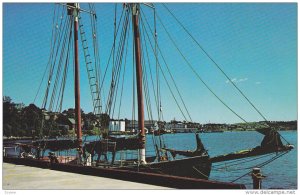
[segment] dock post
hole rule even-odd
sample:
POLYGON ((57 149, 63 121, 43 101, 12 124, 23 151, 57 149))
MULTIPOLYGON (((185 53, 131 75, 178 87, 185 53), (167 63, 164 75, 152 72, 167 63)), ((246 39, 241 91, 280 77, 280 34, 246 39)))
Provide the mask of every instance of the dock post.
POLYGON ((253 168, 251 176, 252 176, 253 184, 253 189, 261 189, 261 187, 262 179, 263 179, 267 176, 263 176, 261 172, 260 173, 260 168, 253 168))

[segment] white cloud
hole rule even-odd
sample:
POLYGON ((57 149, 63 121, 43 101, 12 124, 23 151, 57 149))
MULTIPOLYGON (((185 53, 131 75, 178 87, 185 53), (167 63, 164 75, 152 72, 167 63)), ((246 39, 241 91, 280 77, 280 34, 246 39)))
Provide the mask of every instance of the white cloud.
POLYGON ((236 82, 237 80, 237 78, 235 78, 231 79, 232 82, 236 82))
MULTIPOLYGON (((233 78, 232 77, 231 82, 236 83, 244 82, 248 80, 248 78, 233 78)), ((230 83, 230 81, 228 80, 225 81, 226 83, 230 83)))
POLYGON ((242 78, 241 80, 240 78, 238 82, 243 82, 248 80, 248 78, 242 78))
POLYGON ((258 85, 262 83, 258 81, 254 83, 258 85))

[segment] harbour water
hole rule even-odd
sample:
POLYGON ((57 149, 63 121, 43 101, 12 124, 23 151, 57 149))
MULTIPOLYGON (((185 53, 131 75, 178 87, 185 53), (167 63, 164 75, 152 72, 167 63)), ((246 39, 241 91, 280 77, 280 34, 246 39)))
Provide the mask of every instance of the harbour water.
MULTIPOLYGON (((292 151, 273 161, 261 168, 263 175, 267 176, 262 183, 262 188, 265 189, 297 189, 297 131, 281 131, 280 133, 289 143, 294 145, 295 147, 292 151)), ((204 133, 200 134, 203 143, 211 157, 251 148, 258 146, 263 139, 263 135, 254 131, 239 131, 237 132, 211 133, 204 133)), ((260 156, 237 161, 233 162, 231 161, 213 164, 210 176, 210 180, 213 180, 230 182, 236 180, 235 183, 241 183, 246 185, 246 187, 252 189, 252 179, 250 175, 246 173, 251 171, 253 166, 265 162, 275 156, 273 153, 272 155, 260 156), (245 175, 245 176, 237 180, 241 175, 245 175)), ((195 135, 192 133, 181 133, 177 134, 171 134, 165 135, 165 140, 168 144, 167 146, 171 148, 190 150, 194 149, 196 146, 195 135)))
MULTIPOLYGON (((210 176, 210 180, 240 183, 245 184, 248 189, 252 189, 252 179, 250 173, 254 166, 259 166, 265 163, 268 163, 260 168, 263 175, 267 176, 262 183, 262 189, 297 189, 297 131, 279 131, 283 138, 295 147, 292 151, 272 161, 272 158, 276 157, 276 154, 271 154, 232 161, 213 164, 210 176)), ((200 136, 202 141, 210 156, 212 157, 252 148, 260 145, 263 139, 263 135, 255 131, 224 131, 226 132, 210 133, 201 133, 200 136)), ((177 133, 175 134, 166 134, 162 136, 163 142, 167 145, 165 147, 180 150, 194 150, 196 147, 196 139, 194 133, 177 133)), ((155 151, 154 151, 152 135, 147 135, 146 140, 146 144, 147 156, 155 155, 155 151)), ((127 152, 125 153, 119 153, 119 158, 137 158, 137 152, 127 152)), ((96 136, 91 136, 84 138, 86 141, 91 140, 95 140, 96 136)), ((157 144, 159 144, 159 139, 156 137, 157 144)), ((282 142, 286 145, 285 141, 282 142)))
MULTIPOLYGON (((253 167, 261 165, 264 163, 268 162, 266 165, 261 167, 261 172, 267 177, 263 179, 262 186, 263 189, 297 189, 297 131, 281 131, 280 134, 291 144, 295 146, 293 150, 279 158, 273 161, 268 161, 276 156, 276 154, 272 154, 225 162, 213 164, 209 179, 219 181, 240 183, 246 185, 247 189, 252 189, 252 179, 250 173, 253 167)), ((210 156, 212 157, 252 148, 259 146, 264 136, 254 131, 231 131, 233 132, 213 133, 201 133, 200 136, 202 141, 210 156)), ((166 134, 162 136, 162 143, 166 143, 165 147, 180 150, 194 150, 196 147, 196 139, 194 133, 177 133, 175 134, 166 134)), ((155 155, 153 144, 153 135, 147 135, 146 140, 146 152, 148 156, 155 155)), ((128 152, 118 153, 116 159, 121 158, 125 159, 128 158, 137 158, 137 151, 126 151, 128 152)), ((83 138, 84 141, 90 141, 97 140, 98 136, 88 136, 83 138)), ((160 140, 156 137, 155 137, 158 145, 160 140)), ((70 153, 76 153, 74 151, 70 153)), ((61 153, 60 155, 65 155, 61 153)))

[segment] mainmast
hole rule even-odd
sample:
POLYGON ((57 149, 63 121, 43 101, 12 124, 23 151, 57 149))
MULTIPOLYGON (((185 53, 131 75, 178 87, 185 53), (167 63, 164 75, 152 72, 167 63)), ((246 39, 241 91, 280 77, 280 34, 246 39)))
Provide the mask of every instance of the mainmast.
POLYGON ((139 135, 140 139, 140 149, 139 154, 141 163, 146 163, 145 153, 145 139, 144 118, 144 110, 143 93, 142 86, 143 88, 142 77, 142 73, 141 52, 140 40, 139 25, 139 4, 134 3, 133 5, 132 3, 132 18, 134 34, 135 50, 136 69, 137 89, 138 110, 138 126, 140 131, 139 135))
POLYGON ((75 113, 76 127, 76 131, 78 144, 79 160, 81 159, 82 143, 82 138, 81 121, 81 117, 80 98, 80 74, 79 63, 79 59, 78 54, 79 56, 78 47, 78 22, 79 8, 79 4, 77 3, 68 3, 68 13, 69 15, 73 15, 74 19, 74 51, 75 71, 75 113))

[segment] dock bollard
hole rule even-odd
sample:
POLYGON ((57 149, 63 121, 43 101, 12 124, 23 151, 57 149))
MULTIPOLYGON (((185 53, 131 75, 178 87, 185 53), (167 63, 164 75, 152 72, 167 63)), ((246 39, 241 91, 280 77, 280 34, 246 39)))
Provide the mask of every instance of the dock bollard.
POLYGON ((261 187, 262 179, 263 179, 267 176, 262 175, 261 171, 260 173, 260 168, 253 168, 251 176, 252 176, 253 184, 253 189, 261 189, 261 187))

